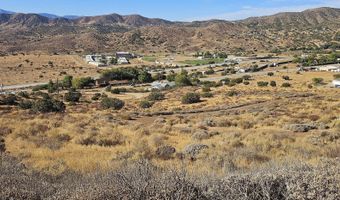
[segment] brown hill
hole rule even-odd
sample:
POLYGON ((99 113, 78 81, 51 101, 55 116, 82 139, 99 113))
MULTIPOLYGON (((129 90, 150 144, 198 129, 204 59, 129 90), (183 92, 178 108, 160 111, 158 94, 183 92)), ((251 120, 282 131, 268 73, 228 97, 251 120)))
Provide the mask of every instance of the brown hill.
POLYGON ((219 20, 188 22, 175 22, 159 19, 152 19, 137 15, 122 16, 117 14, 89 17, 82 17, 75 19, 58 18, 52 19, 35 14, 0 14, 0 51, 7 53, 16 52, 38 51, 59 52, 109 52, 119 50, 146 52, 154 52, 158 51, 167 52, 213 50, 233 52, 245 52, 268 51, 276 49, 283 49, 312 48, 319 47, 340 42, 336 36, 340 29, 340 9, 334 8, 319 8, 302 12, 288 13, 281 13, 271 16, 251 18, 234 22, 219 20))

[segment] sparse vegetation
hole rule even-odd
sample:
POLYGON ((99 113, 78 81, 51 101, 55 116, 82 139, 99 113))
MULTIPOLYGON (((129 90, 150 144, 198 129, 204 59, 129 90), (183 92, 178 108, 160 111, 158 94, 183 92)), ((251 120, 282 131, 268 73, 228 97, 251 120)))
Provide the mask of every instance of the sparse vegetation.
POLYGON ((196 93, 188 93, 186 94, 182 97, 181 103, 182 102, 184 104, 191 104, 200 102, 200 94, 196 93))
POLYGON ((106 97, 101 100, 101 107, 104 109, 108 109, 119 110, 123 108, 125 104, 124 101, 121 100, 116 98, 110 98, 106 97))

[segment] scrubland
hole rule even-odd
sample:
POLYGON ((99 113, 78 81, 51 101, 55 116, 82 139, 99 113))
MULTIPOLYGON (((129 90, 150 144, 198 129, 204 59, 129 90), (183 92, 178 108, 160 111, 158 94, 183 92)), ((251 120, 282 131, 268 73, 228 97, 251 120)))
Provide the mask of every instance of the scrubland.
MULTIPOLYGON (((139 107, 140 101, 147 99, 148 93, 128 93, 114 94, 99 90, 84 90, 80 103, 67 105, 64 113, 37 114, 9 106, 2 106, 0 112, 0 135, 4 140, 6 153, 18 160, 25 166, 11 168, 13 159, 3 155, 5 169, 1 176, 3 180, 9 177, 9 189, 16 179, 21 183, 19 195, 27 195, 32 198, 54 195, 59 198, 66 196, 75 199, 121 198, 136 199, 168 198, 193 199, 334 199, 339 198, 339 165, 338 158, 340 154, 340 94, 338 90, 327 85, 332 79, 333 73, 307 72, 302 74, 278 72, 271 76, 264 75, 252 77, 249 85, 210 87, 212 96, 194 104, 181 104, 181 97, 188 92, 202 93, 202 87, 197 86, 183 87, 162 91, 164 98, 157 101, 150 108, 144 109, 139 107), (117 111, 101 109, 98 101, 90 100, 95 92, 107 93, 108 97, 116 97, 125 101, 124 108, 117 111), (28 179, 22 177, 33 178, 42 185, 53 183, 53 187, 46 191, 35 185, 27 186, 28 179), (276 81, 277 87, 260 87, 256 84, 260 81, 276 81), (325 84, 319 86, 311 85, 314 77, 323 77, 325 84), (20 176, 5 174, 6 170, 17 170, 20 176), (280 86, 288 81, 292 87, 284 88, 280 86), (283 75, 288 75, 291 80, 283 80, 283 75), (35 178, 31 173, 39 174, 35 178)), ((6 190, 1 194, 9 196, 12 194, 6 190)))

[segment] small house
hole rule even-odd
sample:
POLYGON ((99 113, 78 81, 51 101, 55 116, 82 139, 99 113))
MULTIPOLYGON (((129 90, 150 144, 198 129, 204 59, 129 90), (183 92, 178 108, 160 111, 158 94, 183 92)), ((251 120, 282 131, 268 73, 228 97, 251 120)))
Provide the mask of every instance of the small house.
POLYGON ((166 80, 162 81, 155 81, 152 83, 151 84, 151 89, 155 89, 160 90, 168 89, 174 87, 176 85, 175 82, 170 82, 166 80))
POLYGON ((335 88, 340 88, 340 80, 333 80, 333 82, 332 83, 335 88))
POLYGON ((117 59, 122 58, 131 59, 135 57, 135 55, 129 52, 116 52, 116 57, 117 59))
POLYGON ((119 59, 118 57, 117 63, 120 64, 129 64, 129 62, 127 58, 125 57, 120 57, 119 59))

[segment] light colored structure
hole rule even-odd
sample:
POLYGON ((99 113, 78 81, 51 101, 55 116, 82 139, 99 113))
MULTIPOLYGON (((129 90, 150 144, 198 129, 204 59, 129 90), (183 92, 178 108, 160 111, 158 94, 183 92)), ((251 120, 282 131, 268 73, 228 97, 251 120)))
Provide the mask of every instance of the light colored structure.
POLYGON ((155 81, 152 83, 151 84, 151 89, 155 89, 160 90, 167 89, 175 86, 176 85, 175 82, 170 82, 166 80, 162 81, 155 81))
POLYGON ((104 60, 102 55, 86 55, 85 57, 85 61, 89 64, 99 67, 102 67, 107 65, 103 62, 106 60, 104 60))
POLYGON ((118 57, 117 63, 120 64, 129 64, 129 62, 127 58, 125 57, 120 57, 119 59, 118 57))
POLYGON ((333 84, 334 87, 339 88, 340 88, 340 80, 333 80, 332 84, 333 84))
POLYGON ((322 66, 318 68, 318 71, 322 71, 333 72, 340 72, 340 66, 330 65, 326 66, 322 66))
POLYGON ((116 57, 117 59, 122 58, 131 59, 135 57, 135 55, 129 52, 116 52, 116 57))

